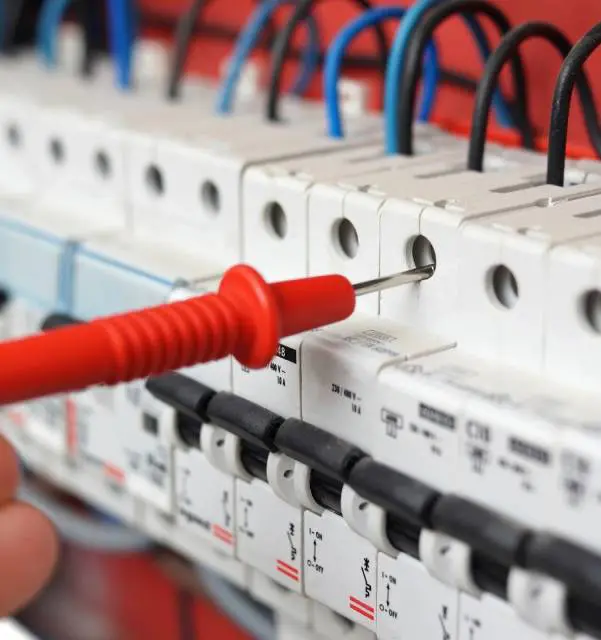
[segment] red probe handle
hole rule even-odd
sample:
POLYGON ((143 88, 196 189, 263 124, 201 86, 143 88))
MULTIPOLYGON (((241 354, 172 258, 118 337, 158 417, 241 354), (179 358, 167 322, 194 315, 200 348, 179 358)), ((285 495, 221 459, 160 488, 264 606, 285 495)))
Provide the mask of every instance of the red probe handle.
POLYGON ((98 320, 0 344, 0 406, 45 396, 76 391, 95 385, 113 385, 234 355, 241 364, 252 368, 264 368, 275 355, 280 338, 342 320, 354 312, 355 296, 352 285, 344 277, 333 275, 269 284, 250 266, 240 265, 229 270, 223 278, 218 293, 98 320))

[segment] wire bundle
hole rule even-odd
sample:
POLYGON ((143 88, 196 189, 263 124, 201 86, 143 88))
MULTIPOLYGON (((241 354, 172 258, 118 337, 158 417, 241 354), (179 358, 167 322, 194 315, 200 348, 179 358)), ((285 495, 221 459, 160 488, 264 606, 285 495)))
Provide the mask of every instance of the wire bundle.
MULTIPOLYGON (((102 23, 104 18, 102 3, 97 0, 45 0, 41 7, 37 27, 37 47, 43 63, 50 68, 55 68, 58 64, 58 36, 61 25, 69 8, 74 4, 77 10, 84 38, 84 48, 80 71, 84 77, 92 74, 95 61, 104 48, 102 23)), ((122 88, 130 88, 132 83, 133 48, 135 41, 135 6, 133 0, 107 0, 107 13, 109 18, 112 49, 116 64, 118 86, 122 88)))
MULTIPOLYGON (((318 0, 261 0, 236 40, 231 61, 217 99, 216 112, 226 114, 232 112, 236 88, 245 63, 253 49, 262 44, 261 35, 274 35, 273 14, 282 5, 293 5, 292 13, 272 44, 271 72, 267 90, 266 119, 279 121, 282 74, 291 49, 291 42, 298 25, 305 24, 308 34, 307 43, 300 55, 300 72, 292 88, 292 94, 301 95, 306 92, 323 57, 325 106, 329 135, 342 138, 343 130, 337 85, 348 47, 355 37, 367 29, 374 30, 378 52, 377 63, 384 78, 384 112, 385 142, 387 153, 413 154, 412 128, 420 76, 424 73, 421 107, 418 116, 422 121, 430 119, 435 103, 438 81, 449 74, 441 70, 434 38, 436 29, 453 16, 461 16, 472 34, 486 66, 476 92, 467 165, 470 170, 482 171, 489 112, 493 107, 501 125, 518 129, 522 146, 531 149, 535 147, 535 132, 529 117, 529 102, 524 64, 519 52, 520 44, 535 37, 551 43, 564 59, 555 90, 549 134, 548 181, 553 184, 563 184, 570 96, 574 88, 578 89, 591 146, 601 157, 601 130, 589 81, 581 67, 601 41, 601 26, 595 26, 574 46, 561 31, 546 22, 528 22, 513 29, 505 13, 487 0, 418 0, 409 7, 372 7, 370 0, 352 0, 362 13, 343 27, 326 52, 321 54, 318 27, 312 12, 318 0), (514 99, 508 100, 497 87, 500 74, 506 62, 511 63, 514 99), (503 39, 494 51, 480 21, 482 17, 491 21, 503 39), (389 51, 382 23, 393 19, 400 21, 389 51)), ((106 0, 113 54, 117 70, 118 86, 131 88, 136 17, 135 0, 106 0)), ((191 0, 190 7, 177 22, 176 41, 167 91, 168 98, 173 99, 178 96, 188 51, 200 16, 211 0, 191 0)), ((45 0, 40 11, 38 27, 38 48, 47 66, 56 66, 56 40, 58 28, 72 0, 45 0)), ((96 0, 76 0, 86 44, 81 70, 82 75, 90 75, 95 59, 102 47, 98 27, 101 18, 96 0)), ((2 15, 2 49, 7 50, 22 11, 23 1, 4 4, 2 15)))

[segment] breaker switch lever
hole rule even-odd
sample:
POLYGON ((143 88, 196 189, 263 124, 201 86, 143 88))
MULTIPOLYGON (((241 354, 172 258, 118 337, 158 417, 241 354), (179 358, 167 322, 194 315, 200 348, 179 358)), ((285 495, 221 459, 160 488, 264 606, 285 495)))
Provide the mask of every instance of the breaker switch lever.
POLYGON ((56 394, 78 391, 94 385, 113 385, 160 374, 233 355, 240 363, 250 368, 264 368, 275 355, 281 338, 343 320, 354 312, 356 295, 410 282, 429 277, 425 272, 418 276, 413 271, 355 287, 342 275, 320 276, 269 284, 252 267, 239 264, 226 272, 216 293, 93 321, 86 324, 58 328, 50 332, 0 344, 0 406, 56 394))

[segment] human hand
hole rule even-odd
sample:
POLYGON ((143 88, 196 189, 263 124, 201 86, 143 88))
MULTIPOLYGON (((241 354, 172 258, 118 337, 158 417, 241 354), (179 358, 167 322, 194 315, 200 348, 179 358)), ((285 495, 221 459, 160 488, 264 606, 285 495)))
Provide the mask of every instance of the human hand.
POLYGON ((14 497, 18 486, 20 473, 18 459, 13 449, 4 438, 0 437, 0 617, 4 617, 12 614, 31 600, 44 585, 49 578, 56 563, 58 552, 58 540, 52 525, 45 516, 31 506, 15 501, 14 497))

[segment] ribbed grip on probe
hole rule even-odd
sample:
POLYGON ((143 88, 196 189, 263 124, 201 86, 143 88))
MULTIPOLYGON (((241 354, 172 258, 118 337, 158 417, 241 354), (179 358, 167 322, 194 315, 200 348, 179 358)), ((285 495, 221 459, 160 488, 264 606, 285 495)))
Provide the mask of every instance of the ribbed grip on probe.
POLYGON ((81 390, 94 385, 113 385, 160 374, 232 355, 245 366, 259 368, 266 366, 275 354, 280 337, 344 319, 353 312, 355 301, 353 287, 342 276, 327 276, 270 285, 251 267, 240 265, 229 270, 222 280, 218 293, 77 325, 59 328, 44 334, 0 344, 0 406, 44 396, 81 390))
POLYGON ((239 317, 233 305, 226 299, 211 294, 205 296, 91 323, 89 328, 103 333, 112 354, 113 364, 112 379, 104 381, 108 384, 124 382, 222 358, 232 353, 239 334, 239 317))

